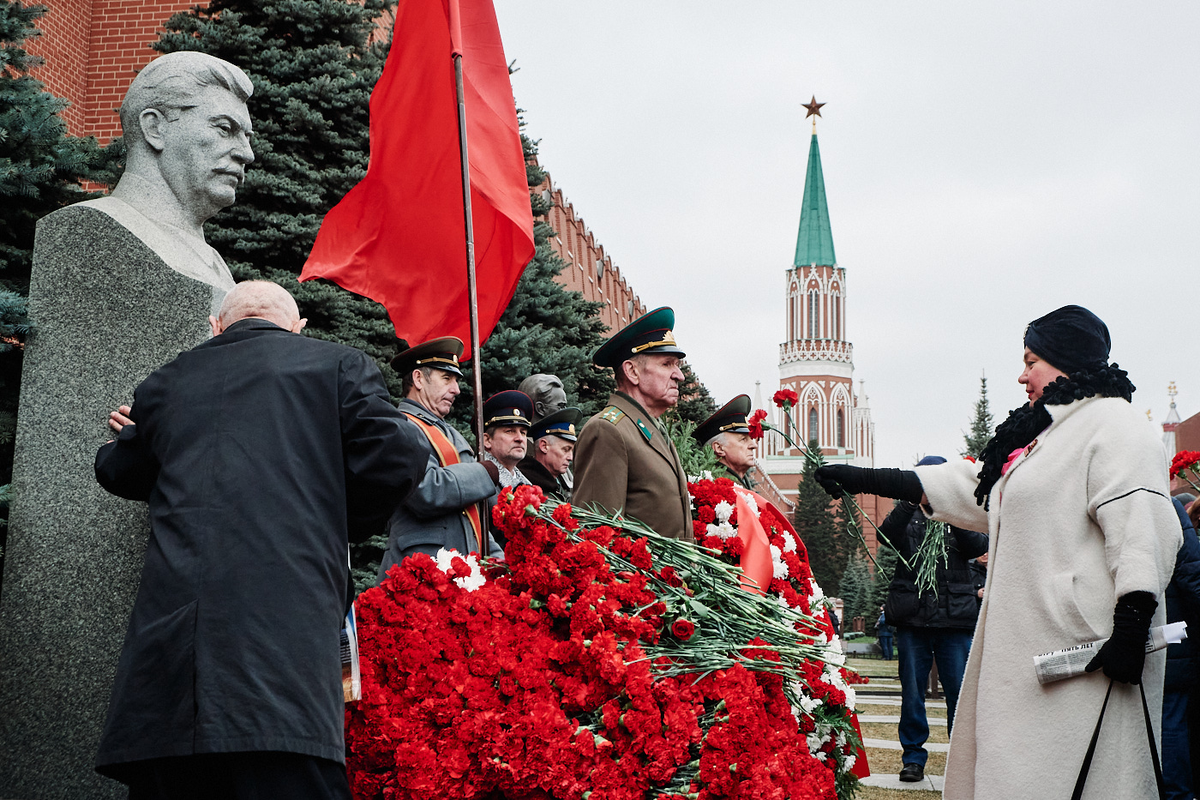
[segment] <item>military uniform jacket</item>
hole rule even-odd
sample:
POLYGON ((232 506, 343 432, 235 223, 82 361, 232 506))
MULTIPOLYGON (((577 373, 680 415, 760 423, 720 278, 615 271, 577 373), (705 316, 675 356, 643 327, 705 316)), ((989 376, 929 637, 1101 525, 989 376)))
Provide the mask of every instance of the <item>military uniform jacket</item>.
POLYGON ((611 512, 623 510, 624 514, 647 524, 662 535, 693 542, 691 507, 685 474, 675 447, 650 414, 626 394, 618 392, 610 395, 608 407, 590 420, 581 431, 575 451, 575 475, 572 502, 577 505, 596 504, 611 512))
POLYGON ((418 482, 424 467, 420 431, 395 410, 376 364, 359 350, 290 333, 264 320, 247 318, 154 372, 136 390, 130 424, 96 455, 95 476, 107 490, 130 500, 148 500, 151 530, 139 588, 121 655, 97 762, 103 774, 121 778, 129 761, 220 752, 285 751, 342 762, 344 713, 339 640, 348 583, 347 543, 380 530, 392 507, 418 482))
POLYGON ((452 426, 416 402, 406 399, 399 404, 400 410, 437 427, 449 438, 459 455, 462 463, 443 466, 432 445, 424 435, 420 444, 426 456, 425 473, 419 484, 395 510, 388 522, 388 545, 381 564, 378 580, 382 581, 391 565, 401 562, 407 550, 419 546, 435 545, 465 553, 480 550, 475 533, 463 510, 469 505, 488 499, 496 493, 496 487, 483 465, 479 463, 465 438, 452 426))

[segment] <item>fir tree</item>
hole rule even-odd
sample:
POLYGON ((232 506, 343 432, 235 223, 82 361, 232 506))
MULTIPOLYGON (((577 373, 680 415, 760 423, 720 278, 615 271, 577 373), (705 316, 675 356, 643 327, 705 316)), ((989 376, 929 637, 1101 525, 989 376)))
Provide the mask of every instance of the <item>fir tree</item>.
POLYGON ((873 623, 876 616, 871 613, 873 598, 872 592, 873 586, 868 561, 857 547, 849 556, 841 579, 840 596, 844 604, 843 634, 851 629, 852 621, 855 617, 863 617, 868 624, 873 623))
POLYGON ((981 376, 981 382, 980 395, 974 407, 974 417, 971 424, 970 432, 964 435, 964 448, 959 454, 963 456, 978 457, 987 443, 994 436, 993 418, 989 407, 986 376, 981 376))
MULTIPOLYGON (((365 176, 369 155, 369 97, 385 63, 388 41, 376 41, 378 19, 392 4, 390 0, 213 0, 207 6, 172 15, 154 49, 164 53, 185 50, 203 51, 245 69, 256 88, 247 105, 253 122, 255 162, 250 166, 236 203, 208 222, 206 239, 224 256, 237 280, 264 279, 278 281, 296 296, 309 335, 359 347, 384 364, 397 350, 397 340, 383 306, 325 281, 296 282, 325 214, 365 176)), ((385 375, 394 394, 399 394, 399 379, 385 366, 385 375)))
MULTIPOLYGON (((838 596, 841 578, 846 566, 850 548, 846 545, 846 537, 841 530, 831 506, 829 497, 812 476, 816 467, 807 461, 797 491, 797 503, 794 515, 794 526, 808 550, 810 565, 814 578, 827 596, 838 596)), ((815 440, 809 443, 809 448, 818 452, 819 446, 815 440)))
POLYGON ((685 379, 680 386, 679 403, 668 413, 676 418, 689 421, 696 425, 701 423, 716 411, 716 404, 707 389, 695 374, 690 365, 685 362, 680 365, 685 379))
MULTIPOLYGON (((46 92, 42 83, 30 76, 30 70, 42 63, 23 48, 26 41, 40 34, 35 23, 46 11, 45 7, 6 0, 0 0, 0 515, 7 515, 23 345, 29 330, 26 301, 30 279, 36 220, 60 207, 92 197, 81 188, 80 182, 95 178, 105 158, 94 138, 70 137, 59 114, 69 103, 46 92)), ((0 549, 3 543, 5 519, 0 519, 0 549)))

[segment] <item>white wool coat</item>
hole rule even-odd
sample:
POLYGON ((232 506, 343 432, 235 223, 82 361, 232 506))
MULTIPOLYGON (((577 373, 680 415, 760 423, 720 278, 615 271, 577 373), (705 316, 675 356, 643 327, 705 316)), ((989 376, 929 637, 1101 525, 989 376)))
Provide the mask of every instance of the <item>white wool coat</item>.
MULTIPOLYGON (((1115 600, 1132 591, 1150 591, 1159 601, 1153 625, 1166 621, 1163 597, 1183 537, 1169 498, 1167 467, 1162 446, 1150 425, 1121 398, 1091 398, 1046 408, 1054 421, 1018 458, 992 489, 988 513, 975 502, 978 465, 965 460, 917 468, 931 517, 966 529, 990 531, 989 560, 984 596, 957 708, 943 795, 948 800, 1015 800, 1070 797, 1110 680, 1099 672, 1040 686, 1032 666, 1035 655, 1110 636, 1115 600)), ((1115 682, 1084 796, 1090 800, 1157 797, 1138 687, 1115 682)), ((1143 681, 1157 740, 1166 653, 1147 655, 1143 681)))

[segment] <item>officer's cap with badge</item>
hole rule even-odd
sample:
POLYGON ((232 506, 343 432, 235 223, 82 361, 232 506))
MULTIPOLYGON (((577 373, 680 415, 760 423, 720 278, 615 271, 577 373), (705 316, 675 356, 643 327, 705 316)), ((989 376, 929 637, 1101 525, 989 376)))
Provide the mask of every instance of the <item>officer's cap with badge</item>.
POLYGON ((723 432, 749 433, 749 427, 747 417, 751 410, 751 400, 747 394, 737 396, 695 428, 692 435, 699 445, 703 446, 711 439, 723 432))
POLYGON ((669 307, 662 307, 644 315, 616 333, 597 349, 593 356, 593 363, 601 367, 611 367, 618 371, 623 362, 638 354, 659 354, 672 355, 682 358, 686 355, 676 344, 673 332, 675 319, 673 310, 669 307))
POLYGON ((556 436, 569 442, 577 442, 577 426, 583 415, 581 409, 573 407, 567 407, 553 413, 541 419, 530 427, 529 436, 535 440, 550 435, 556 436))
POLYGON ((505 390, 497 393, 486 399, 483 406, 484 428, 517 426, 526 428, 530 428, 533 411, 533 403, 531 398, 523 392, 516 390, 505 390))
POLYGON ((413 370, 423 367, 436 368, 460 377, 464 376, 460 369, 460 360, 465 347, 464 342, 456 337, 451 336, 430 340, 404 350, 394 357, 391 362, 392 367, 402 376, 408 376, 413 370))

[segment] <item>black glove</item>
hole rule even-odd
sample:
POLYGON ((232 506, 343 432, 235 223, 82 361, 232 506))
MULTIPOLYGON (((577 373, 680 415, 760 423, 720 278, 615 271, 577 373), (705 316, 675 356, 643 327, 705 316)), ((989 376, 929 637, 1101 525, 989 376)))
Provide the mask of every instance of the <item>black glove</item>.
POLYGON ((1148 592, 1138 591, 1123 595, 1115 604, 1113 633, 1085 668, 1088 674, 1102 668, 1104 674, 1111 679, 1132 684, 1140 683, 1146 654, 1145 650, 1152 618, 1158 604, 1154 596, 1148 592))
POLYGON ((841 496, 843 490, 851 494, 870 494, 903 500, 914 504, 919 503, 924 493, 920 482, 915 472, 896 469, 870 469, 837 464, 821 466, 815 471, 814 478, 828 494, 836 498, 841 496))

